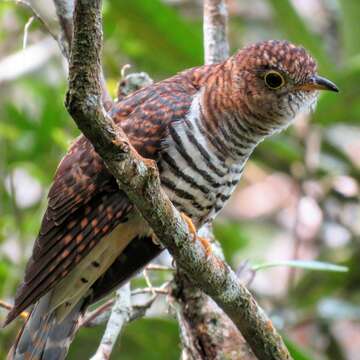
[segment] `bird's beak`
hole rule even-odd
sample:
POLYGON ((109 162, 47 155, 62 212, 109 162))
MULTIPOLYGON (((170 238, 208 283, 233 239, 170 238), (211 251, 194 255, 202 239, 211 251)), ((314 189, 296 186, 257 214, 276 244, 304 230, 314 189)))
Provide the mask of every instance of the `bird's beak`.
POLYGON ((339 92, 338 88, 334 83, 327 79, 323 77, 315 75, 316 76, 311 77, 309 80, 304 83, 297 86, 297 89, 300 90, 310 91, 313 90, 326 90, 335 92, 339 92))

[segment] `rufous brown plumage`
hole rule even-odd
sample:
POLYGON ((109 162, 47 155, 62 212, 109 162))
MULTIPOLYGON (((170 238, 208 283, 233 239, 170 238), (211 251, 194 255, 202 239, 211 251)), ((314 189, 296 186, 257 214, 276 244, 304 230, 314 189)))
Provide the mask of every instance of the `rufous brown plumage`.
MULTIPOLYGON (((140 90, 118 102, 110 113, 116 124, 124 129, 134 147, 142 156, 156 160, 159 168, 162 185, 176 207, 198 227, 213 219, 222 208, 240 179, 245 164, 256 145, 266 137, 286 127, 301 110, 313 107, 320 89, 337 90, 333 83, 317 75, 315 61, 304 49, 284 41, 267 41, 246 47, 222 63, 194 68, 140 90)), ((14 309, 8 315, 7 324, 30 305, 36 304, 13 350, 12 359, 60 359, 64 357, 78 316, 87 306, 127 280, 161 251, 161 247, 151 242, 151 229, 139 215, 125 194, 121 191, 88 140, 81 135, 74 143, 58 167, 49 195, 49 201, 26 273, 24 281, 16 296, 14 309)))

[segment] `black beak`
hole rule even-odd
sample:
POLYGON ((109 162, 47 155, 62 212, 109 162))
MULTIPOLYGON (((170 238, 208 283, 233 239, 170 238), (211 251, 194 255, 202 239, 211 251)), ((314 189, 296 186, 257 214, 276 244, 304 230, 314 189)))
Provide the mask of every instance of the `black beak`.
POLYGON ((337 86, 331 81, 320 76, 316 75, 314 75, 308 80, 302 84, 299 85, 295 88, 298 90, 310 91, 319 90, 327 90, 332 91, 339 92, 339 90, 337 86))
POLYGON ((335 92, 339 92, 338 88, 334 83, 327 79, 323 77, 315 75, 316 76, 311 77, 310 80, 305 83, 298 86, 298 89, 303 90, 309 91, 314 90, 326 90, 335 92))
POLYGON ((323 77, 319 76, 314 76, 312 79, 316 87, 320 90, 327 90, 335 92, 339 92, 339 90, 337 86, 334 83, 327 79, 323 77))

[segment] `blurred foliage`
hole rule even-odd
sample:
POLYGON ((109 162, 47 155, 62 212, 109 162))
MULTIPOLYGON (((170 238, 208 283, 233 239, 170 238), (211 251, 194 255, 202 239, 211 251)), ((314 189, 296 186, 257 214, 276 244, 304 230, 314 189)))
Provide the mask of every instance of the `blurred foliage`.
MULTIPOLYGON (((252 263, 292 259, 295 233, 286 221, 294 205, 286 203, 254 215, 245 212, 260 201, 264 210, 274 199, 265 194, 261 199, 250 197, 248 203, 240 196, 253 186, 260 186, 271 174, 282 174, 292 187, 290 193, 293 198, 311 197, 321 213, 320 229, 309 239, 305 240, 302 246, 311 249, 311 259, 348 266, 348 274, 298 270, 295 277, 290 269, 260 271, 250 286, 269 313, 277 319, 295 360, 319 359, 354 360, 354 352, 339 334, 338 326, 346 319, 346 336, 356 338, 359 323, 360 283, 360 224, 359 195, 360 163, 360 29, 359 25, 360 5, 359 0, 316 0, 309 2, 282 0, 253 0, 251 8, 245 0, 229 0, 231 15, 230 39, 233 50, 250 41, 272 38, 285 38, 306 47, 317 59, 321 74, 335 80, 341 91, 340 95, 322 94, 311 121, 300 119, 296 126, 262 143, 255 152, 233 201, 214 226, 216 237, 222 242, 226 258, 235 269, 248 258, 252 263), (333 185, 340 174, 359 187, 349 195, 347 185, 333 185), (320 149, 312 150, 308 140, 315 134, 319 137, 320 149), (313 166, 308 158, 317 150, 318 160, 313 166)), ((63 105, 66 88, 66 77, 60 52, 25 74, 20 73, 10 81, 0 82, 0 299, 11 302, 19 282, 46 204, 46 194, 57 165, 72 140, 79 134, 63 105)), ((113 93, 123 64, 131 63, 134 71, 147 71, 154 79, 163 79, 183 69, 201 64, 203 60, 201 1, 123 0, 106 0, 104 4, 104 65, 108 83, 113 93)), ((128 325, 115 350, 113 358, 132 359, 178 359, 180 351, 177 323, 163 311, 163 319, 157 314, 128 325)), ((0 77, 2 60, 21 51, 24 25, 32 14, 14 4, 1 2, 0 7, 0 77)), ((102 326, 81 330, 71 348, 69 359, 86 359, 94 352, 103 332, 102 326)), ((4 357, 22 321, 18 321, 0 333, 0 360, 4 357)), ((35 20, 29 30, 28 47, 38 43, 48 35, 35 20)), ((47 1, 36 1, 36 6, 53 28, 57 27, 47 1)), ((150 275, 155 284, 163 282, 168 276, 161 273, 150 275)), ((144 279, 135 279, 134 286, 144 286, 144 279)), ((0 322, 6 313, 0 308, 0 322)))
MULTIPOLYGON (((121 340, 117 343, 112 353, 112 358, 126 360, 158 360, 162 358, 169 360, 175 360, 179 359, 180 353, 180 346, 176 345, 178 342, 178 328, 175 320, 153 318, 151 319, 143 319, 127 325, 121 340)), ((95 328, 91 328, 79 333, 71 347, 68 357, 69 360, 88 359, 95 353, 100 339, 104 331, 104 327, 100 326, 95 328)))

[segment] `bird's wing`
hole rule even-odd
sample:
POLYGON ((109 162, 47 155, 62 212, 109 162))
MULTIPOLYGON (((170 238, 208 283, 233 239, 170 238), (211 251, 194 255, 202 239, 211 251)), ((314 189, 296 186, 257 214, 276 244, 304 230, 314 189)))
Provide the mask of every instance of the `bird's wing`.
POLYGON ((106 169, 101 159, 90 144, 84 137, 80 137, 71 148, 59 166, 48 197, 48 206, 44 215, 39 233, 34 245, 32 256, 27 264, 24 281, 16 295, 14 308, 8 315, 7 322, 9 322, 30 305, 35 302, 71 271, 89 252, 98 242, 101 238, 113 230, 131 210, 132 206, 123 192, 119 191, 115 180, 106 169))
MULTIPOLYGON (((27 265, 24 281, 18 290, 13 310, 8 314, 6 325, 30 305, 31 305, 68 275, 73 268, 108 234, 120 223, 125 221, 133 207, 125 194, 119 190, 115 180, 107 170, 103 162, 87 139, 81 136, 73 145, 58 167, 53 184, 50 190, 48 206, 43 219, 38 237, 35 242, 32 256, 27 265)), ((156 159, 166 136, 168 123, 184 118, 190 107, 193 93, 198 90, 187 81, 178 81, 165 81, 151 86, 137 92, 117 104, 111 115, 117 124, 122 126, 139 153, 146 157, 156 159)), ((112 288, 117 279, 104 275, 107 280, 107 288, 112 288)), ((101 287, 97 286, 97 293, 101 295, 101 287)), ((129 259, 130 262, 137 259, 129 259)))

